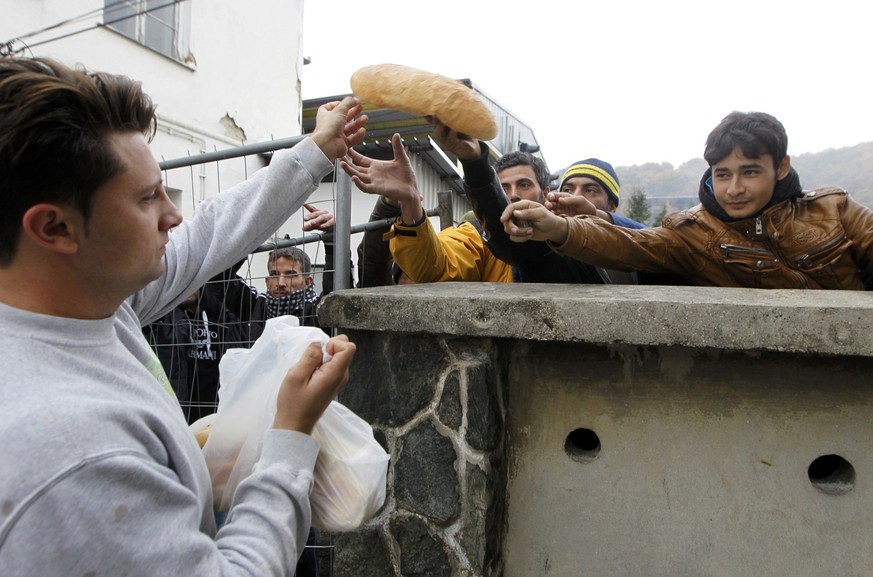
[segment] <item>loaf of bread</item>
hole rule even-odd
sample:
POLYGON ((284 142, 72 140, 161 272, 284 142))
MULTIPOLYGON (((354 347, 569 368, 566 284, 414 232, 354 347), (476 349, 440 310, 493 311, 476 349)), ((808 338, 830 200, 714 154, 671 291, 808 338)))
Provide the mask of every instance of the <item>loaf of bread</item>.
POLYGON ((195 437, 201 449, 203 448, 206 442, 211 431, 212 426, 211 424, 196 432, 195 433, 195 437))
POLYGON ((350 83, 353 93, 363 100, 380 107, 394 109, 414 114, 435 116, 444 124, 455 131, 479 140, 492 140, 497 136, 498 128, 495 116, 476 92, 462 82, 437 74, 397 64, 377 64, 361 68, 352 75, 350 83))

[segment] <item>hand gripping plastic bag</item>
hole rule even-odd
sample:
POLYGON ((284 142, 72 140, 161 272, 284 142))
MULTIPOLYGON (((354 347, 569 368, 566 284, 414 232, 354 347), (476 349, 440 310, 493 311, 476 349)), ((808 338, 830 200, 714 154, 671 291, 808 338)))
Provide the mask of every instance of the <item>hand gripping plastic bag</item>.
MULTIPOLYGON (((220 382, 218 406, 203 452, 213 481, 215 509, 228 512, 237 485, 250 474, 260 454, 264 435, 274 420, 278 390, 287 370, 299 360, 310 342, 326 345, 329 337, 319 328, 298 326, 297 317, 283 316, 267 320, 264 332, 250 349, 228 349, 219 363, 220 382)), ((314 471, 314 486, 310 498, 313 525, 328 531, 350 531, 359 527, 373 516, 384 503, 389 456, 374 438, 371 426, 338 401, 332 401, 314 428, 312 434, 321 444, 314 471)))

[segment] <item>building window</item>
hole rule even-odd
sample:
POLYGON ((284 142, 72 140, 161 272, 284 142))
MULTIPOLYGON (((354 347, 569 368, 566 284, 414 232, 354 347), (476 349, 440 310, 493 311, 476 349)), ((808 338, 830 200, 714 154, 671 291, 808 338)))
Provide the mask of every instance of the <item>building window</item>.
POLYGON ((191 60, 187 44, 187 0, 104 0, 103 24, 149 48, 176 60, 187 63, 191 60))

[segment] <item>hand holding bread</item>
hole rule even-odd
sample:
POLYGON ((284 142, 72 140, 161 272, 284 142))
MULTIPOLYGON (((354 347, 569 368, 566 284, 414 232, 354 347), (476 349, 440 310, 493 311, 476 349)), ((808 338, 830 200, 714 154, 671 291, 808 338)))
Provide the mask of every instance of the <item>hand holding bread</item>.
POLYGON ((377 64, 361 68, 352 75, 350 83, 352 90, 356 96, 379 107, 390 108, 414 114, 435 117, 455 131, 479 140, 492 140, 497 136, 498 130, 496 118, 476 92, 461 82, 441 75, 397 64, 377 64))

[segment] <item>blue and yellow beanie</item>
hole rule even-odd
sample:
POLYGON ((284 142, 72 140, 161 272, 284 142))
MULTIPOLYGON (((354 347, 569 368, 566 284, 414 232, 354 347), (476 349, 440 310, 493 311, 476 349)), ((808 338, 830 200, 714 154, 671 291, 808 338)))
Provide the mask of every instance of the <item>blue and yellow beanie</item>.
POLYGON ((611 164, 595 158, 590 158, 575 163, 565 170, 561 179, 558 191, 562 188, 566 180, 573 177, 580 176, 584 176, 592 179, 599 183, 609 195, 614 202, 616 207, 619 205, 620 197, 619 199, 620 183, 617 175, 611 164))

